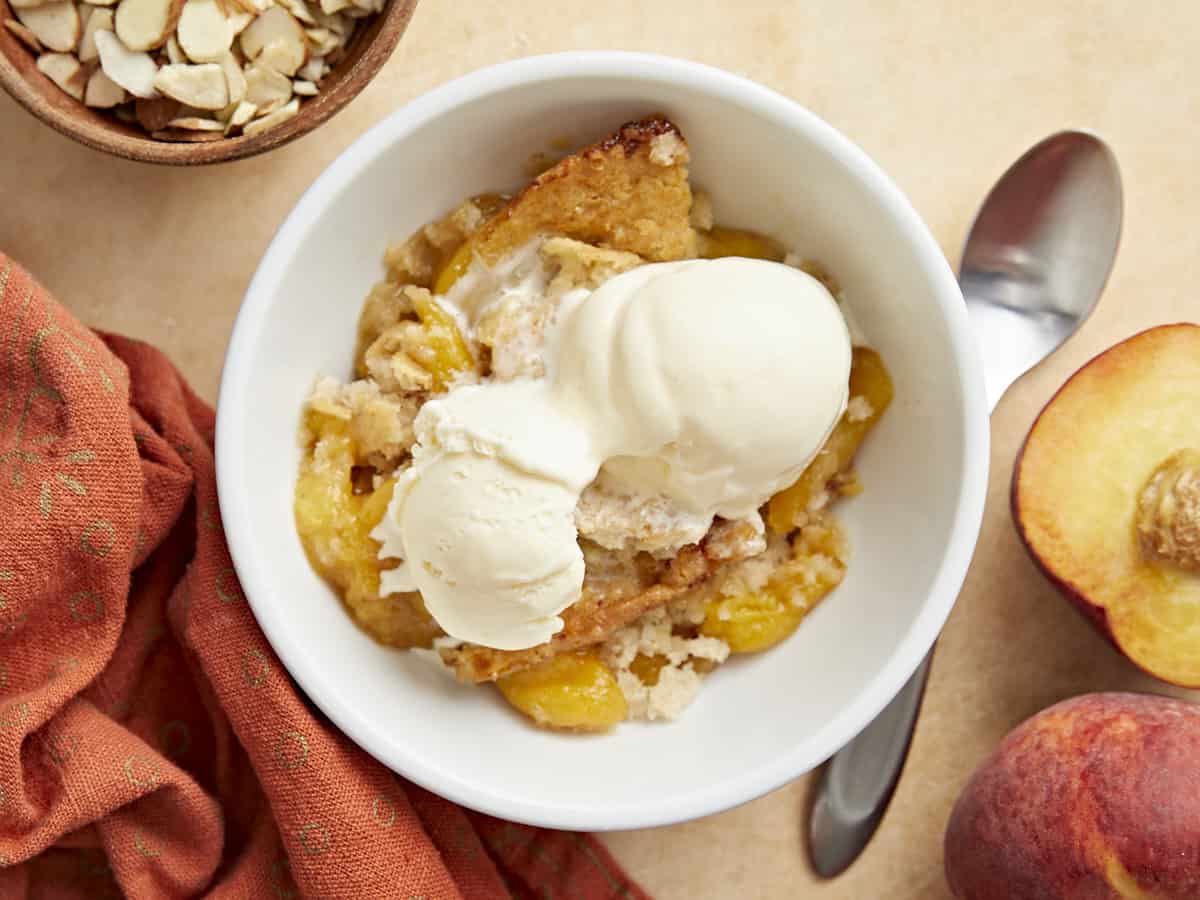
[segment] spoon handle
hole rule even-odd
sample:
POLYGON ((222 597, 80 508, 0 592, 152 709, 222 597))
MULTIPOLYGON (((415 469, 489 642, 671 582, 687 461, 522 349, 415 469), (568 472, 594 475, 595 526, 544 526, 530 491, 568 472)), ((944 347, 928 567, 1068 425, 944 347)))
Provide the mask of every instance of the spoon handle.
POLYGON ((933 652, 932 648, 899 693, 862 732, 836 754, 825 768, 817 790, 809 824, 810 853, 814 867, 821 877, 830 878, 840 874, 854 861, 873 834, 893 794, 906 758, 921 705, 933 652))
MULTIPOLYGON (((908 754, 922 702, 934 648, 930 650, 905 685, 870 724, 831 758, 818 785, 809 823, 809 849, 814 868, 821 877, 830 878, 840 874, 857 858, 875 831, 891 799, 908 754)), ((982 356, 988 410, 993 411, 1012 383, 1051 351, 1057 342, 1046 341, 1047 346, 1012 340, 1004 330, 1006 310, 996 314, 982 305, 967 302, 968 316, 982 356)))
MULTIPOLYGON (((978 275, 973 272, 965 272, 962 280, 969 320, 974 334, 982 365, 989 412, 993 412, 1009 387, 1057 348, 1064 339, 1062 332, 1069 327, 1058 318, 1044 315, 1036 318, 1025 312, 974 299, 973 294, 967 292, 971 286, 969 279, 978 275)), ((1077 322, 1073 321, 1069 325, 1072 332, 1077 322)))
MULTIPOLYGON (((921 706, 935 644, 899 692, 869 725, 831 758, 818 784, 809 823, 809 849, 814 868, 821 877, 830 878, 840 874, 857 858, 875 831, 890 801, 907 757, 921 706)), ((987 356, 988 349, 997 346, 978 316, 972 315, 971 322, 985 360, 985 384, 989 411, 993 411, 1008 388, 1034 362, 1023 360, 1015 364, 1010 353, 993 360, 987 356)))

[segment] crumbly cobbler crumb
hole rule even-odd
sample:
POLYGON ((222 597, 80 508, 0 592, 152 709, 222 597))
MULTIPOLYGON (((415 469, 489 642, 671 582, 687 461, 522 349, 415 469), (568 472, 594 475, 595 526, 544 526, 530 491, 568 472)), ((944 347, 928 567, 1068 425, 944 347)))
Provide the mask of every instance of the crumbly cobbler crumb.
POLYGON ((745 559, 758 555, 767 549, 765 525, 760 515, 756 513, 749 517, 739 520, 729 520, 719 519, 715 521, 704 540, 704 553, 709 558, 720 562, 745 559))
POLYGON ((602 468, 600 474, 583 492, 575 511, 575 523, 581 535, 608 549, 645 551, 657 556, 670 556, 684 545, 698 543, 709 530, 713 519, 686 511, 666 496, 647 497, 625 490, 602 468))
POLYGON ((866 397, 862 396, 855 396, 850 399, 847 406, 846 413, 847 419, 851 422, 859 422, 869 420, 874 413, 874 408, 866 397))
POLYGON ((466 201, 446 216, 428 224, 406 239, 390 244, 384 254, 384 263, 389 281, 402 285, 409 284, 427 288, 432 287, 436 270, 462 241, 482 224, 484 215, 477 199, 466 201))
POLYGON ((330 377, 321 377, 315 382, 308 401, 309 407, 315 411, 348 421, 350 435, 355 447, 359 463, 371 466, 380 471, 391 471, 400 459, 407 455, 416 439, 412 425, 421 404, 420 398, 384 393, 375 381, 362 379, 343 384, 330 377))
POLYGON ((571 291, 595 289, 612 277, 642 264, 644 260, 635 254, 598 247, 565 237, 536 239, 513 255, 502 269, 489 270, 477 261, 450 296, 469 314, 474 338, 490 352, 489 377, 497 381, 541 377, 546 373, 542 350, 547 332, 556 319, 559 305, 571 291))
POLYGON ((636 254, 623 251, 599 247, 565 237, 549 237, 542 242, 539 251, 541 257, 553 274, 547 290, 551 295, 582 288, 594 289, 613 277, 643 264, 644 260, 636 254))
POLYGON ((650 141, 649 159, 652 163, 662 166, 669 166, 688 161, 688 151, 685 143, 677 132, 669 131, 653 136, 650 141))
POLYGON ((693 228, 705 232, 710 231, 715 225, 714 211, 711 195, 704 191, 694 191, 692 207, 689 214, 689 220, 693 228))
POLYGON ((633 624, 618 631, 602 646, 601 656, 613 671, 628 705, 630 719, 651 720, 676 718, 694 700, 704 677, 697 669, 697 659, 718 665, 728 657, 730 647, 723 641, 711 637, 682 635, 676 630, 681 626, 694 626, 703 616, 703 607, 699 606, 699 619, 696 614, 697 605, 690 600, 651 610, 633 624), (663 661, 653 685, 644 681, 630 668, 639 657, 656 658, 663 661))

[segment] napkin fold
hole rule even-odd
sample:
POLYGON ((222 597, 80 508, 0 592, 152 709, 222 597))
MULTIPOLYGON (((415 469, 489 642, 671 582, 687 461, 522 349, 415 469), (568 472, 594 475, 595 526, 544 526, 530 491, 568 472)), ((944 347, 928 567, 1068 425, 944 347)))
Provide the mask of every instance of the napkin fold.
POLYGON ((161 353, 144 343, 85 329, 22 268, 0 253, 0 898, 29 898, 321 898, 426 900, 556 898, 648 900, 593 837, 516 825, 464 810, 395 776, 348 740, 300 694, 266 642, 246 604, 223 539, 214 479, 214 415, 161 353))

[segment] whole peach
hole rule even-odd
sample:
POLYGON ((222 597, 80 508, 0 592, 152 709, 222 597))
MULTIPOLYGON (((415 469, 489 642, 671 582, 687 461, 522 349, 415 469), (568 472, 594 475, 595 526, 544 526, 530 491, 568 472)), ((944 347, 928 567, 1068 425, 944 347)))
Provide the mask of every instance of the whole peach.
POLYGON ((1103 898, 1153 898, 1157 900, 1195 900, 1200 897, 1200 707, 1167 697, 1122 693, 1093 693, 1062 702, 1035 715, 1013 730, 972 776, 953 809, 945 836, 945 872, 952 894, 960 900, 1099 900, 1103 898))

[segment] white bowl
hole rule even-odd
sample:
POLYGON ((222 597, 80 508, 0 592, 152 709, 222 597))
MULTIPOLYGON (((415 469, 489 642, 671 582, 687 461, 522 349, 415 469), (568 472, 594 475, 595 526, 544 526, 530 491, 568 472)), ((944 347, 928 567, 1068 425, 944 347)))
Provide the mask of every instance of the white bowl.
POLYGON ((772 790, 818 765, 864 727, 897 692, 935 641, 961 586, 980 526, 988 464, 988 418, 980 373, 958 285, 932 236, 900 191, 867 156, 827 124, 790 100, 737 76, 689 62, 646 55, 604 52, 552 55, 495 66, 442 86, 394 113, 345 151, 308 190, 275 236, 246 294, 226 359, 219 404, 217 454, 221 512, 236 568, 255 615, 285 666, 312 700, 359 745, 401 775, 456 802, 500 817, 552 827, 597 830, 659 825, 711 814, 772 790), (473 194, 523 184, 529 158, 556 138, 591 139, 653 111, 677 122, 691 145, 693 182, 711 191, 720 222, 762 230, 828 267, 840 280, 853 316, 885 360, 896 382, 896 399, 858 462, 866 493, 838 507, 854 551, 847 578, 781 647, 730 661, 707 680, 697 702, 674 724, 626 724, 603 736, 567 736, 534 729, 491 690, 457 685, 411 655, 380 647, 359 630, 307 562, 291 516, 293 484, 300 455, 296 438, 301 407, 316 373, 348 375, 360 302, 380 274, 383 248, 473 194))

